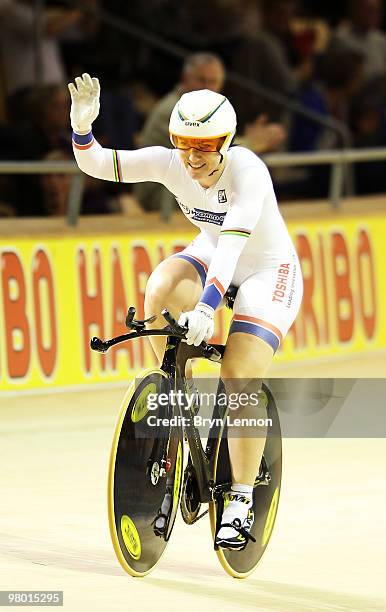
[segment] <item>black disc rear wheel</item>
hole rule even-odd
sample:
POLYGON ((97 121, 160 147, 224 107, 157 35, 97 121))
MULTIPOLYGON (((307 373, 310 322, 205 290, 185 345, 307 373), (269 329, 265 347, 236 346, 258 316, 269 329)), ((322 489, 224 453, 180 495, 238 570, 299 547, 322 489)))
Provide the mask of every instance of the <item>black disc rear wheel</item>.
MULTIPOLYGON (((253 499, 254 523, 250 532, 257 542, 249 541, 244 550, 234 551, 220 548, 216 551, 222 566, 229 575, 236 578, 246 578, 253 572, 265 550, 272 532, 276 516, 280 492, 282 465, 282 445, 279 419, 274 399, 267 387, 263 384, 268 418, 272 418, 272 427, 269 428, 259 475, 255 482, 253 499)), ((221 441, 218 446, 214 477, 216 485, 223 485, 226 489, 231 487, 231 473, 227 437, 222 437, 221 441)), ((213 538, 215 538, 217 510, 217 502, 210 502, 209 508, 211 527, 213 538)))

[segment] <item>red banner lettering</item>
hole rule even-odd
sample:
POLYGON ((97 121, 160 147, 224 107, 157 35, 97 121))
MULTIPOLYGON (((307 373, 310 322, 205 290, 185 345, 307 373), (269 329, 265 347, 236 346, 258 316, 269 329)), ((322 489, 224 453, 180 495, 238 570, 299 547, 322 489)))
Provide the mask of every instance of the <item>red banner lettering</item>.
POLYGON ((17 254, 10 252, 4 252, 1 257, 2 283, 5 328, 6 334, 6 344, 8 367, 8 373, 11 378, 20 378, 26 375, 29 367, 31 356, 31 348, 29 324, 26 312, 26 291, 24 274, 22 266, 17 254), (15 333, 19 333, 22 339, 22 347, 15 347, 15 333))
MULTIPOLYGON (((117 336, 128 332, 125 324, 125 320, 128 307, 121 266, 120 257, 118 249, 115 246, 112 251, 112 282, 113 286, 112 319, 112 336, 117 336)), ((113 370, 116 370, 117 362, 117 356, 118 352, 125 352, 128 358, 128 364, 130 368, 134 367, 133 343, 129 341, 112 347, 111 352, 111 363, 113 370)))
POLYGON ((373 337, 375 332, 377 318, 376 289, 375 291, 376 283, 375 276, 373 255, 369 236, 363 228, 359 233, 358 237, 357 260, 357 264, 359 285, 359 297, 361 316, 366 337, 369 339, 373 337))
MULTIPOLYGON (((101 257, 99 249, 95 248, 92 254, 92 272, 95 276, 95 295, 91 294, 87 287, 86 262, 86 257, 82 248, 78 253, 78 263, 80 287, 80 294, 82 311, 83 333, 83 346, 86 371, 90 372, 91 368, 90 337, 91 334, 90 329, 91 325, 97 325, 97 334, 104 338, 104 326, 103 303, 102 282, 101 261, 101 257)), ((101 364, 103 371, 106 366, 105 359, 105 355, 101 355, 101 364)))
POLYGON ((334 277, 336 308, 336 315, 338 339, 342 342, 347 342, 352 338, 354 325, 354 309, 352 291, 350 285, 350 264, 348 252, 345 240, 342 234, 336 232, 331 235, 332 254, 334 277))
POLYGON ((36 336, 37 348, 39 360, 42 370, 46 376, 50 376, 54 370, 57 354, 57 330, 55 306, 55 301, 52 272, 47 255, 43 250, 39 250, 34 256, 33 261, 33 279, 32 277, 36 336), (48 318, 50 341, 49 345, 45 347, 43 341, 42 307, 41 298, 41 290, 44 283, 46 284, 48 293, 48 309, 46 312, 48 318))

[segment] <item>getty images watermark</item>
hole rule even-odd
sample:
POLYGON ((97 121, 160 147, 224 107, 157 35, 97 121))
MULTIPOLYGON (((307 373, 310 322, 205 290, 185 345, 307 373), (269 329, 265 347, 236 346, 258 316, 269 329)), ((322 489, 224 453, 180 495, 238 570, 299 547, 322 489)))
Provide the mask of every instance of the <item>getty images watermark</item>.
POLYGON ((261 407, 261 393, 232 393, 190 392, 179 390, 170 390, 169 393, 149 393, 146 398, 148 411, 154 411, 162 407, 170 406, 183 408, 185 411, 189 411, 189 416, 184 416, 180 414, 169 417, 161 417, 154 414, 147 415, 147 423, 149 427, 170 426, 187 426, 192 424, 196 427, 207 427, 220 426, 224 421, 229 428, 241 427, 266 428, 272 427, 273 423, 271 418, 259 416, 247 417, 237 417, 233 414, 229 414, 225 417, 204 416, 207 408, 215 403, 221 409, 227 408, 231 411, 242 411, 247 407, 255 409, 261 407), (200 410, 201 414, 194 414, 196 408, 200 410))

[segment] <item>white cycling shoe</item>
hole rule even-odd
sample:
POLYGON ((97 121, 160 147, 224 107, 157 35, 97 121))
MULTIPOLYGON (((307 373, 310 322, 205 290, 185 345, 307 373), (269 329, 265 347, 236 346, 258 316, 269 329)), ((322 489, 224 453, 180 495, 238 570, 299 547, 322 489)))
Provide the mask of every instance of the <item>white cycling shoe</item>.
POLYGON ((219 529, 216 535, 215 542, 216 547, 232 550, 243 550, 246 546, 249 540, 256 541, 250 532, 254 521, 254 513, 251 506, 252 500, 241 494, 232 492, 224 494, 224 508, 222 521, 219 529), (225 515, 230 514, 225 512, 230 502, 237 502, 237 505, 240 504, 240 518, 236 515, 230 522, 225 515), (245 506, 248 506, 247 513, 246 510, 245 506))

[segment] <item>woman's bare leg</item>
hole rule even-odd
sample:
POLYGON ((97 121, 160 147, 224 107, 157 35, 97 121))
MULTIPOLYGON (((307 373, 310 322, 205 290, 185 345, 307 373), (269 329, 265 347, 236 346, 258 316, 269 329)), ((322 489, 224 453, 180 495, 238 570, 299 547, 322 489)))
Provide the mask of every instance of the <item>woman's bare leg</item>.
MULTIPOLYGON (((157 314, 157 320, 151 324, 146 325, 148 329, 157 328, 167 323, 160 313, 166 307, 178 321, 181 312, 194 309, 202 294, 203 289, 199 275, 192 264, 182 258, 174 257, 165 260, 154 270, 147 283, 145 295, 145 318, 157 314)), ((161 364, 166 344, 166 337, 160 336, 153 336, 149 338, 153 349, 161 364)))

